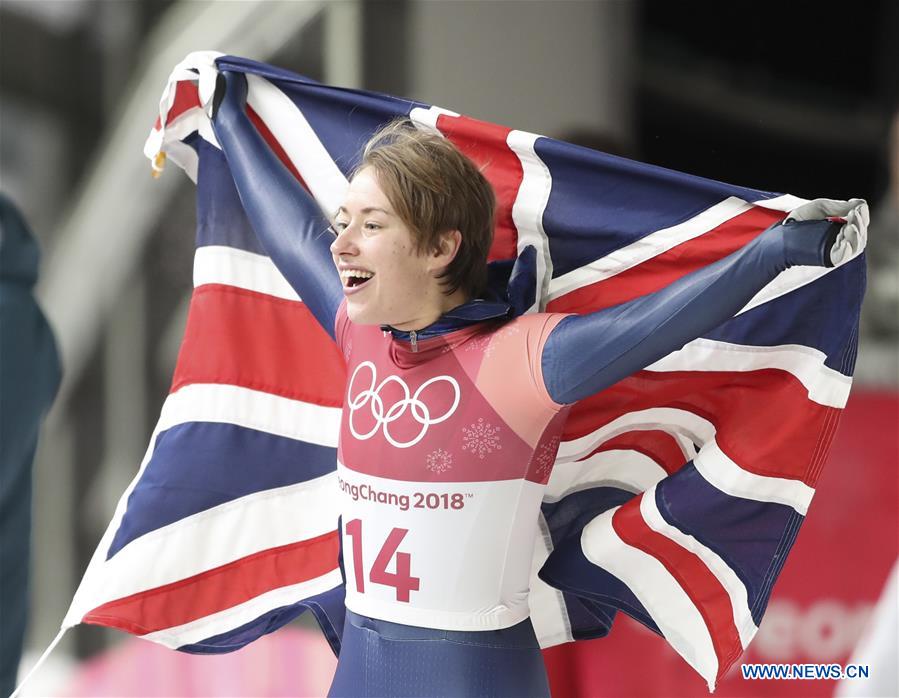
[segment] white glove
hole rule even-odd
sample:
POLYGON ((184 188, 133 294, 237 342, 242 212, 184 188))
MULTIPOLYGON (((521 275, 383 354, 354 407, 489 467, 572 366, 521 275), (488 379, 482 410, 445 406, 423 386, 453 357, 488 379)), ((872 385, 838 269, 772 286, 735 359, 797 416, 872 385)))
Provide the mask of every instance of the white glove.
POLYGON ((847 262, 862 252, 866 244, 869 219, 869 212, 867 203, 864 199, 856 198, 847 201, 826 199, 821 198, 810 201, 796 208, 788 214, 787 220, 803 221, 808 220, 821 220, 832 217, 844 218, 846 222, 840 230, 830 252, 830 258, 835 267, 847 262))

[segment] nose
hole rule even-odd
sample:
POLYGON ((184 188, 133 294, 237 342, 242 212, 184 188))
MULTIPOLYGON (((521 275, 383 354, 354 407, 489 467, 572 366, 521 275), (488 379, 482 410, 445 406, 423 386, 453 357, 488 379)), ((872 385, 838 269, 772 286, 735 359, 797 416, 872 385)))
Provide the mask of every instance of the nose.
POLYGON ((358 251, 354 240, 354 236, 351 232, 353 226, 349 225, 341 231, 337 232, 337 236, 331 244, 330 249, 332 256, 337 257, 343 254, 354 254, 358 251))

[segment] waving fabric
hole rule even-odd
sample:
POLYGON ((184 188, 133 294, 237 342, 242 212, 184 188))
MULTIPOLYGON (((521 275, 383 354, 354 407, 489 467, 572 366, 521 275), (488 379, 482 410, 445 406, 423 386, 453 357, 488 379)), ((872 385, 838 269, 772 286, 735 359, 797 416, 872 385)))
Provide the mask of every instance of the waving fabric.
MULTIPOLYGON (((489 259, 495 272, 532 246, 533 303, 527 312, 591 312, 653 291, 738 249, 805 201, 795 197, 734 186, 642 164, 407 100, 324 85, 269 65, 208 52, 192 54, 173 71, 145 151, 159 170, 166 155, 196 181, 198 222, 191 309, 172 385, 135 480, 123 495, 64 621, 65 627, 83 622, 115 627, 180 650, 209 653, 234 650, 311 609, 336 653, 345 612, 337 530, 335 457, 345 375, 342 355, 268 257, 247 220, 207 114, 217 70, 241 71, 249 77, 248 112, 261 134, 326 212, 336 211, 365 141, 379 126, 401 115, 439 131, 484 168, 498 198, 496 233, 489 259)), ((531 613, 542 646, 605 635, 620 609, 661 634, 712 686, 744 650, 760 624, 771 590, 804 519, 851 383, 865 270, 861 235, 836 269, 794 267, 783 273, 726 324, 572 408, 542 504, 542 536, 534 550, 531 613)))

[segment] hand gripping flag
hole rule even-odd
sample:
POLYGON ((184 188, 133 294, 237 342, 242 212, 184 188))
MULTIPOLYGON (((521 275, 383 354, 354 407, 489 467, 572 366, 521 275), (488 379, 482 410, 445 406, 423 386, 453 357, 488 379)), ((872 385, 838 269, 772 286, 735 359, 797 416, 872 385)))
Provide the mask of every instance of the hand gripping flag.
MULTIPOLYGON (((733 186, 611 156, 416 102, 320 84, 279 68, 203 51, 177 65, 166 87, 145 151, 159 171, 167 154, 197 185, 198 226, 190 313, 172 385, 136 478, 122 497, 65 618, 64 628, 83 622, 114 627, 186 652, 213 653, 237 649, 311 609, 336 654, 343 622, 343 583, 338 553, 335 458, 345 376, 343 357, 263 250, 246 217, 208 116, 217 70, 243 71, 248 77, 248 113, 259 132, 325 211, 336 211, 365 141, 384 123, 403 115, 422 127, 436 128, 481 166, 497 192, 496 236, 488 259, 496 266, 514 260, 530 245, 536 250, 534 299, 526 311, 591 312, 647 294, 740 248, 799 205, 815 206, 795 197, 733 186)), ((864 278, 865 204, 853 200, 836 268, 793 267, 779 276, 734 317, 706 335, 572 408, 545 495, 533 564, 530 608, 542 647, 606 634, 620 609, 662 635, 712 687, 746 648, 760 623, 774 583, 808 509, 851 383, 864 278), (565 546, 580 545, 588 555, 576 565, 551 555, 565 546)))

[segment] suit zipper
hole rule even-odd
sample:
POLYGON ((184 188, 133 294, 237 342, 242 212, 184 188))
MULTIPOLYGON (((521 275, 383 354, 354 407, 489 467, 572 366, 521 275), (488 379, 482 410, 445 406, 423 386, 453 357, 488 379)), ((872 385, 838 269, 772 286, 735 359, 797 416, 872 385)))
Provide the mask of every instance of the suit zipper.
POLYGON ((417 344, 417 334, 415 330, 411 330, 411 343, 413 353, 418 351, 417 344))

